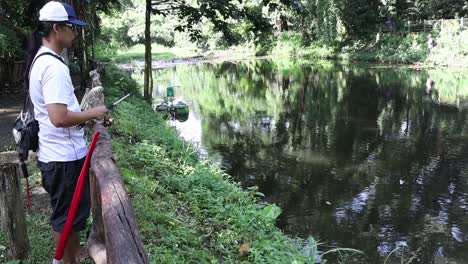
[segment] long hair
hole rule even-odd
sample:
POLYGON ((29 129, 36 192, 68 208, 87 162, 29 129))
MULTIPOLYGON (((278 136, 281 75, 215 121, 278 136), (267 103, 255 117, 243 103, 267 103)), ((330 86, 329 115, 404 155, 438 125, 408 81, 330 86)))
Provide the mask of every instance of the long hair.
POLYGON ((24 83, 24 87, 25 91, 29 91, 29 75, 30 69, 32 65, 31 65, 38 51, 42 45, 42 38, 48 37, 53 27, 54 23, 44 22, 40 22, 32 32, 28 42, 28 46, 26 54, 26 62, 23 74, 24 83))

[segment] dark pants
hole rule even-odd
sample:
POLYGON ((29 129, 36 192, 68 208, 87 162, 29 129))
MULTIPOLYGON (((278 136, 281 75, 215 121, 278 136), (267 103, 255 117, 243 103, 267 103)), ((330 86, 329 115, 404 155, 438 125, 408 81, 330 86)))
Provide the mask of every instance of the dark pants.
MULTIPOLYGON (((45 163, 38 161, 38 166, 41 172, 42 178, 42 185, 49 194, 51 202, 52 213, 50 217, 51 224, 54 231, 61 233, 63 230, 76 186, 85 158, 84 159, 67 162, 53 162, 45 163)), ((72 230, 76 232, 83 231, 86 226, 86 221, 89 216, 91 204, 89 182, 87 179, 83 189, 83 190, 77 213, 73 223, 72 230)))

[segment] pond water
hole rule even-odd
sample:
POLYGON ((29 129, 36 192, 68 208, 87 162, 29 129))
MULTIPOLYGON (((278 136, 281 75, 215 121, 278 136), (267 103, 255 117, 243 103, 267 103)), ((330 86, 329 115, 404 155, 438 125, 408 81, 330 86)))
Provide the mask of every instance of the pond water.
POLYGON ((190 116, 187 121, 174 123, 183 138, 198 145, 202 154, 213 159, 245 187, 257 186, 267 202, 278 204, 283 210, 276 224, 288 235, 305 238, 311 236, 327 245, 354 248, 364 251, 366 255, 361 261, 380 264, 396 248, 389 261, 409 260, 414 256, 411 263, 468 263, 468 72, 455 70, 431 70, 417 71, 410 68, 363 64, 339 64, 331 62, 282 61, 255 60, 243 62, 203 63, 195 65, 182 65, 154 71, 155 97, 163 97, 166 86, 175 86, 176 96, 190 104, 190 116))

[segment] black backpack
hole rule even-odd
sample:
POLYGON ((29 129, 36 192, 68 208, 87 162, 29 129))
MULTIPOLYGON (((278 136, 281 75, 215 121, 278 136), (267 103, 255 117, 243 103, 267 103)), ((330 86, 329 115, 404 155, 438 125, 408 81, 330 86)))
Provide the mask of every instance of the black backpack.
POLYGON ((27 89, 27 96, 26 96, 23 108, 19 115, 16 119, 13 126, 13 135, 15 139, 16 143, 16 147, 19 157, 21 167, 24 177, 28 178, 29 176, 25 162, 28 158, 30 149, 31 151, 36 152, 38 148, 39 139, 38 135, 39 129, 39 125, 37 121, 34 116, 34 107, 29 94, 29 80, 32 68, 37 59, 42 56, 46 55, 50 55, 58 59, 63 63, 64 63, 62 59, 58 56, 50 52, 44 52, 36 57, 31 65, 27 79, 25 85, 27 89))

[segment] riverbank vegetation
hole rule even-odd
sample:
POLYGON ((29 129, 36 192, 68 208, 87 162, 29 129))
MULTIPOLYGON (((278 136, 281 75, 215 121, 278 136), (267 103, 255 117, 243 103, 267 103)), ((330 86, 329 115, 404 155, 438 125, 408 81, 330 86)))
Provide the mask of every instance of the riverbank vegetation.
MULTIPOLYGON (((262 4, 253 1, 245 4, 246 8, 261 9, 260 15, 264 15, 267 31, 259 35, 250 30, 253 22, 246 18, 228 19, 230 41, 227 42, 223 32, 219 33, 209 19, 202 19, 197 28, 198 39, 189 38, 186 33, 171 30, 182 23, 176 16, 170 14, 166 17, 156 15, 151 22, 151 43, 173 47, 183 47, 197 51, 200 56, 209 51, 217 51, 236 46, 244 47, 243 53, 247 52, 253 55, 272 55, 276 57, 295 57, 326 58, 403 63, 424 63, 434 65, 464 66, 468 55, 467 20, 457 19, 466 15, 468 8, 465 3, 455 1, 451 7, 444 7, 437 1, 402 2, 396 1, 368 3, 367 1, 336 1, 294 1, 281 5, 274 5, 273 1, 269 1, 269 9, 262 8, 262 4), (429 51, 427 43, 429 34, 433 35, 436 45, 429 51)), ((125 17, 119 13, 103 17, 103 35, 121 52, 128 47, 144 43, 145 20, 143 14, 145 9, 144 0, 133 0, 131 5, 124 9, 125 17)), ((145 58, 143 49, 138 57, 145 58)))
POLYGON ((283 57, 299 57, 350 60, 368 61, 398 64, 410 64, 417 63, 429 66, 437 65, 442 66, 465 67, 468 62, 467 50, 468 44, 466 41, 468 34, 468 30, 456 30, 446 29, 438 33, 437 41, 438 45, 431 50, 428 49, 426 43, 429 33, 390 33, 388 34, 376 33, 374 39, 329 44, 321 42, 315 42, 305 47, 302 43, 301 35, 286 33, 280 37, 272 50, 272 55, 283 57))

